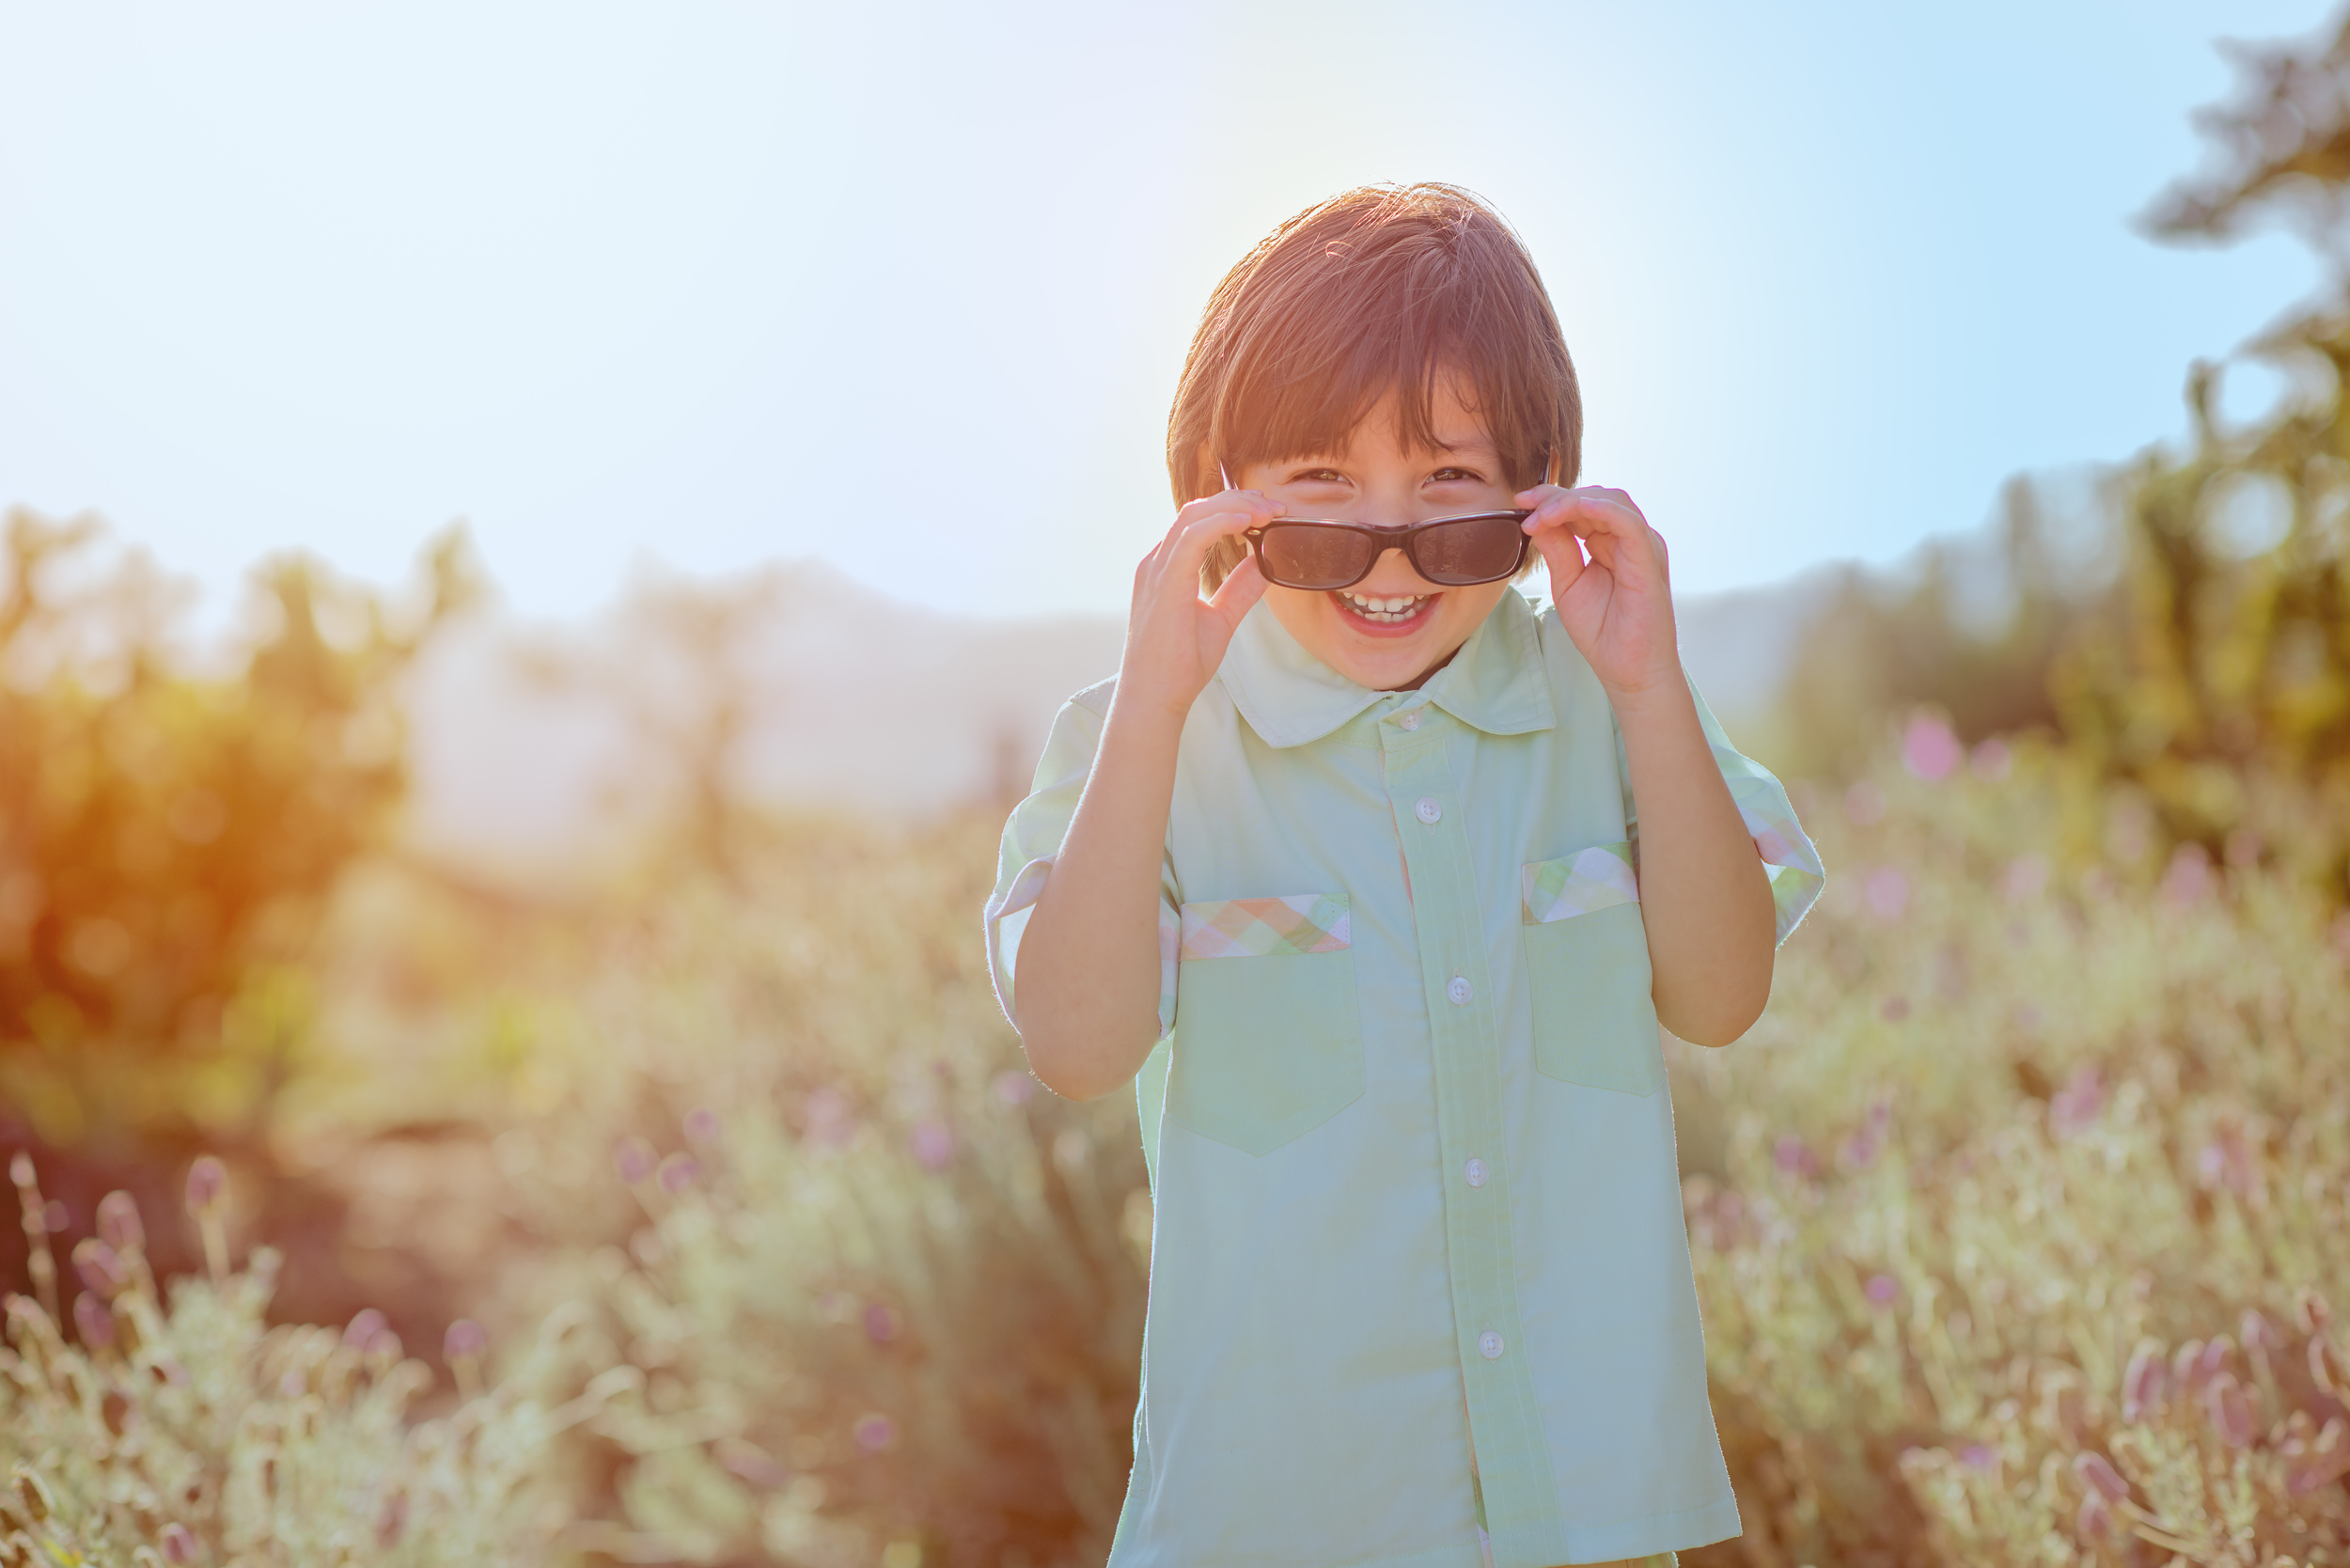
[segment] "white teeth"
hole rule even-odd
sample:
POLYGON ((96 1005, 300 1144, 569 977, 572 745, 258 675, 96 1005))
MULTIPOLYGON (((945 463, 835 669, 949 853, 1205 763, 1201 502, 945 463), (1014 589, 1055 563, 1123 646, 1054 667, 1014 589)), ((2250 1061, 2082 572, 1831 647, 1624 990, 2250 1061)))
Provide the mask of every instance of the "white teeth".
POLYGON ((1341 594, 1353 610, 1366 619, 1391 623, 1408 619, 1424 604, 1431 595, 1370 598, 1349 592, 1341 594))

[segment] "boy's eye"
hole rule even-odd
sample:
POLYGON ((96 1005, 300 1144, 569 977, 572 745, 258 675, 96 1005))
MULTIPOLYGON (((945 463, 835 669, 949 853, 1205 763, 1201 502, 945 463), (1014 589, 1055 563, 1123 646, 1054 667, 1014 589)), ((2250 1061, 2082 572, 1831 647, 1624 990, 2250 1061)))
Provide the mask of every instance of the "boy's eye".
POLYGON ((1430 477, 1430 482, 1451 482, 1464 480, 1476 481, 1482 478, 1474 471, 1459 467, 1447 467, 1434 471, 1430 477))
POLYGON ((1301 470, 1292 475, 1290 483, 1334 483, 1344 482, 1342 475, 1334 469, 1324 467, 1301 470))

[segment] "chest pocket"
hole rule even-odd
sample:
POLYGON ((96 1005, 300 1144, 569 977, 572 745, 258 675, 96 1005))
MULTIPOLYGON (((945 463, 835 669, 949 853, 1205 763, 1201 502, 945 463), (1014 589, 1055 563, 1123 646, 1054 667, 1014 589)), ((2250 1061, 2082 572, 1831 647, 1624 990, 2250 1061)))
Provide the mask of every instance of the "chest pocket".
POLYGON ((1325 1121, 1364 1092, 1365 1072, 1346 895, 1306 895, 1193 902, 1183 906, 1177 1008, 1166 1115, 1199 1135, 1260 1156, 1325 1121))
POLYGON ((1590 848, 1559 859, 1526 865, 1522 872, 1523 941, 1530 985, 1536 1067, 1544 1075, 1583 1086, 1644 1096, 1665 1084, 1665 1067, 1652 995, 1653 978, 1629 843, 1590 848))

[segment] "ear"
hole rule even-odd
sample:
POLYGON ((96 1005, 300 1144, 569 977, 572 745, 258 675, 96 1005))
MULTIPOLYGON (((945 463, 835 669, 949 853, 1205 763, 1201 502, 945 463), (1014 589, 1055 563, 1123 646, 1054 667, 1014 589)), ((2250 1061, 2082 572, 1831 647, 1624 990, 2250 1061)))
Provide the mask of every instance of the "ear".
MULTIPOLYGON (((1223 470, 1209 441, 1203 440, 1195 448, 1192 487, 1197 493, 1193 498, 1218 493, 1217 491, 1201 488, 1210 482, 1208 476, 1213 475, 1223 480, 1223 470)), ((1224 480, 1221 489, 1230 489, 1230 480, 1224 480)))

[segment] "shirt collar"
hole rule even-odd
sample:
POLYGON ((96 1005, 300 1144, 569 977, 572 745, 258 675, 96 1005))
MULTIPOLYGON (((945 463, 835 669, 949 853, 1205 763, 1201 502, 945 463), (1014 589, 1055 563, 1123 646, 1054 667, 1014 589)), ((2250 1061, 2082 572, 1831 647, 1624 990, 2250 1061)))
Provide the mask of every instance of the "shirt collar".
MULTIPOLYGON (((1300 645, 1261 601, 1238 626, 1217 675, 1241 713, 1261 738, 1275 747, 1295 746, 1322 739, 1386 696, 1343 677, 1300 645)), ((1516 734, 1553 728, 1556 716, 1543 666, 1535 615, 1523 595, 1508 590, 1450 662, 1420 688, 1425 699, 1488 734, 1516 734)))

